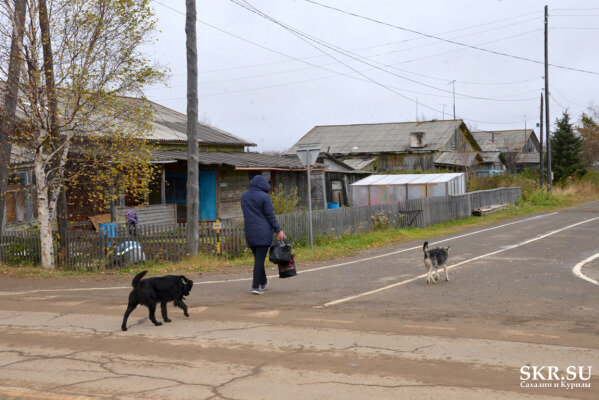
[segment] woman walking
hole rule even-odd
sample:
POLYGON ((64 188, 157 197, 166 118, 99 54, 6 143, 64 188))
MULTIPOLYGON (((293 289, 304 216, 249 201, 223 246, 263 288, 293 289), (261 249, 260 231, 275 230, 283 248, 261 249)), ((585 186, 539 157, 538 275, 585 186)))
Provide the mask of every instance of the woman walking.
POLYGON ((271 199, 268 193, 270 192, 270 186, 265 177, 261 175, 257 175, 251 181, 248 189, 242 196, 241 201, 241 205, 244 217, 245 238, 248 245, 252 251, 254 256, 254 262, 253 279, 251 293, 259 295, 264 293, 269 284, 266 276, 264 264, 268 250, 272 242, 273 232, 277 234, 277 240, 282 240, 286 237, 283 232, 275 216, 274 210, 271 199))

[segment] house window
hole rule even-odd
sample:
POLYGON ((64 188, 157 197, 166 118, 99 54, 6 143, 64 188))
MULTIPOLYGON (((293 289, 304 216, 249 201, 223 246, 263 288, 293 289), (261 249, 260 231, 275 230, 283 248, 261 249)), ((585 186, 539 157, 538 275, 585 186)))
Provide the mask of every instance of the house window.
POLYGON ((165 176, 165 198, 167 203, 186 203, 186 187, 187 181, 185 173, 167 173, 165 176))

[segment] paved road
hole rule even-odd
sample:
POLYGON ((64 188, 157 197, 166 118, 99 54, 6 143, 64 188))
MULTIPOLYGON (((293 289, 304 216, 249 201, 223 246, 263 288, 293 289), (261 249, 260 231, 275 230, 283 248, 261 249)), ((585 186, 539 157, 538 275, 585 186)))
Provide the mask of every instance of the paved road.
MULTIPOLYGON (((592 282, 598 278, 599 258, 592 257, 599 252, 599 202, 559 212, 524 218, 429 241, 450 245, 450 281, 426 285, 420 241, 367 251, 355 257, 313 265, 299 265, 302 274, 287 280, 272 279, 272 288, 263 296, 249 295, 249 271, 190 276, 196 283, 188 301, 191 317, 187 319, 177 310, 170 308, 171 323, 156 328, 148 321, 146 309, 139 308, 131 315, 129 332, 119 331, 131 278, 116 277, 47 279, 0 279, 0 399, 286 399, 428 399, 599 398, 599 286, 592 282), (521 380, 522 366, 549 366, 559 368, 552 380, 521 380), (570 381, 561 379, 567 366, 583 367, 583 374, 570 381), (563 388, 569 383, 590 387, 563 388), (585 380, 589 365, 592 370, 590 380, 585 380), (571 271, 579 263, 579 276, 571 271), (559 387, 533 387, 540 384, 559 387)), ((549 379, 546 368, 540 375, 549 379)))

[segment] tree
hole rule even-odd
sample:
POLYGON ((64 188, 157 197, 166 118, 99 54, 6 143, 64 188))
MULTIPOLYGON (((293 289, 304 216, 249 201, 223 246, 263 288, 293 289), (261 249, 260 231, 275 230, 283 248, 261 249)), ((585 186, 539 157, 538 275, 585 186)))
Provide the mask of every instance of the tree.
POLYGON ((551 164, 554 174, 554 181, 559 182, 563 182, 568 178, 574 176, 582 176, 586 171, 583 159, 583 147, 582 138, 575 134, 572 123, 570 121, 570 114, 565 110, 561 119, 556 119, 556 129, 553 131, 551 141, 551 152, 552 160, 551 164))
MULTIPOLYGON (((107 153, 103 150, 123 141, 134 142, 142 149, 145 141, 136 139, 148 129, 148 108, 141 105, 131 106, 132 100, 123 95, 140 94, 144 86, 157 82, 162 78, 163 73, 140 53, 139 47, 148 42, 155 27, 155 22, 148 0, 71 0, 46 4, 45 0, 30 0, 27 5, 28 19, 25 24, 23 50, 20 55, 25 62, 22 73, 25 78, 19 89, 18 107, 24 128, 15 139, 21 145, 33 152, 36 184, 36 198, 41 244, 41 261, 44 268, 54 269, 54 254, 52 232, 52 223, 55 218, 58 198, 65 185, 67 175, 71 184, 77 183, 71 179, 87 177, 78 173, 77 160, 98 160, 97 154, 105 153, 94 173, 103 169, 126 172, 118 153, 107 153)), ((4 57, 1 53, 8 36, 6 31, 0 27, 0 59, 4 57)), ((7 12, 6 2, 0 5, 7 12)), ((143 155, 139 160, 140 166, 144 161, 143 155)))
POLYGON ((582 138, 583 142, 583 153, 585 162, 587 166, 591 166, 599 161, 599 109, 591 107, 588 114, 583 112, 580 123, 576 129, 582 138))
MULTIPOLYGON (((11 22, 8 26, 12 26, 10 50, 8 56, 8 66, 6 87, 3 100, 3 104, 0 109, 4 111, 0 114, 0 236, 2 232, 5 203, 5 196, 10 164, 10 160, 12 151, 11 137, 14 136, 14 132, 16 125, 16 115, 19 81, 20 81, 22 60, 21 56, 22 51, 26 6, 26 0, 15 0, 12 11, 7 4, 6 10, 11 11, 7 17, 11 22)), ((0 59, 0 62, 5 61, 0 59)))

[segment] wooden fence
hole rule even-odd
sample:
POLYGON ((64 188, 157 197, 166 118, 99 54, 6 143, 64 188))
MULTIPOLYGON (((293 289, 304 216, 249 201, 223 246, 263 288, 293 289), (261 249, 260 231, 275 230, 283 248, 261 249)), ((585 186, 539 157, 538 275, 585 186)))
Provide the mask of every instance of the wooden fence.
MULTIPOLYGON (((403 201, 396 204, 380 205, 313 211, 313 228, 314 236, 331 235, 339 236, 345 234, 368 231, 386 223, 385 217, 391 227, 405 227, 410 226, 423 228, 433 224, 446 222, 471 216, 474 209, 499 204, 514 204, 520 196, 521 188, 503 188, 481 191, 471 192, 461 195, 442 197, 432 197, 403 201)), ((306 212, 276 216, 286 235, 297 241, 305 240, 309 234, 309 218, 306 212)))
MULTIPOLYGON (((175 224, 141 225, 131 232, 123 225, 117 225, 114 229, 107 232, 72 230, 67 236, 63 247, 59 246, 58 240, 53 240, 56 257, 56 264, 64 268, 107 269, 115 268, 138 261, 179 261, 187 255, 186 224, 175 224)), ((200 223, 200 252, 218 254, 228 257, 236 256, 245 250, 244 228, 228 221, 223 221, 219 229, 215 229, 212 223, 200 223)), ((0 239, 0 261, 9 264, 20 264, 24 263, 39 264, 41 251, 39 232, 35 230, 26 231, 5 231, 0 239)))
MULTIPOLYGON (((514 204, 520 195, 520 188, 502 188, 484 191, 472 192, 462 195, 416 199, 388 205, 381 205, 313 211, 313 228, 315 236, 338 236, 374 230, 379 227, 423 227, 470 216, 474 209, 499 204, 514 204)), ((124 224, 116 225, 113 231, 104 232, 75 230, 69 232, 63 248, 59 247, 58 240, 54 241, 57 265, 68 268, 103 269, 115 268, 138 260, 153 261, 179 261, 187 255, 186 224, 164 223, 151 225, 141 225, 130 233, 124 224)), ((200 223, 200 252, 216 254, 231 257, 246 251, 243 227, 231 221, 223 221, 219 223, 200 223)), ((0 262, 12 264, 27 263, 38 264, 40 260, 40 249, 39 232, 33 230, 11 231, 5 230, 0 238, 0 262)), ((296 243, 307 240, 309 229, 309 218, 306 212, 276 216, 288 237, 296 243)))

